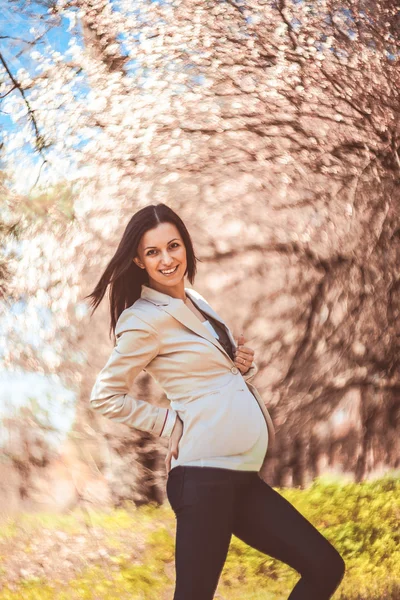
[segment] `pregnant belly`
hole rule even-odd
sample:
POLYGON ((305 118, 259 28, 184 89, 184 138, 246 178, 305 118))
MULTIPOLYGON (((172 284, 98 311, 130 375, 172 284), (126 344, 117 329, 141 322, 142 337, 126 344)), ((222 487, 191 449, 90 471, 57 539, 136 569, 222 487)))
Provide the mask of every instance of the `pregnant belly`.
POLYGON ((226 456, 243 453, 250 449, 256 442, 260 435, 261 427, 265 427, 264 417, 256 400, 243 382, 239 382, 235 380, 221 389, 208 392, 182 405, 175 403, 173 407, 178 413, 183 422, 183 433, 179 443, 179 462, 219 456, 226 456))

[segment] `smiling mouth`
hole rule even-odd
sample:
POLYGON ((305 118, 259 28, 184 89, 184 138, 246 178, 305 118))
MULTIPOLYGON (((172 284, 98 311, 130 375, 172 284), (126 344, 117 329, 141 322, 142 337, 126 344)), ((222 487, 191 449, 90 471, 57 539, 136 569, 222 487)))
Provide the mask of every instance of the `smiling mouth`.
POLYGON ((168 276, 170 276, 174 274, 177 270, 179 266, 178 264, 173 270, 167 273, 166 273, 161 270, 160 271, 163 275, 168 276))

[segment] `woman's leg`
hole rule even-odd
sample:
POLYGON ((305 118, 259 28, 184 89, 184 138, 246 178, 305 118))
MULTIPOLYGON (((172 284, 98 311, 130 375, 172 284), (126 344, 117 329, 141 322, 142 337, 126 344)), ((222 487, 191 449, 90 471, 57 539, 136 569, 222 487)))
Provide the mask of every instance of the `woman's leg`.
POLYGON ((230 477, 220 469, 208 467, 177 466, 169 472, 167 484, 167 497, 176 517, 176 535, 175 558, 176 582, 173 600, 213 600, 215 592, 228 551, 232 533, 234 509, 234 496, 230 477))
POLYGON ((288 600, 329 600, 344 576, 345 564, 341 556, 325 537, 288 501, 258 476, 257 472, 252 472, 247 484, 236 487, 236 502, 233 533, 247 544, 287 564, 299 572, 301 576, 291 593, 288 600))

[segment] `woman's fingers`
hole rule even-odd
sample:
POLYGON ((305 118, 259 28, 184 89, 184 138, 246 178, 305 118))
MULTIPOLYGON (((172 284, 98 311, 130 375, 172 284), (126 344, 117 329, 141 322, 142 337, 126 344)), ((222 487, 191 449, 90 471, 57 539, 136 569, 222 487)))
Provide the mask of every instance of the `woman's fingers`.
POLYGON ((238 346, 235 352, 235 360, 243 364, 247 364, 245 363, 251 364, 254 358, 254 352, 252 349, 244 347, 245 346, 238 346))
POLYGON ((235 365, 239 368, 242 374, 246 373, 250 367, 254 359, 254 350, 250 348, 243 345, 238 345, 235 352, 234 361, 235 365))
POLYGON ((169 472, 171 465, 171 460, 172 456, 177 460, 179 453, 179 443, 182 436, 183 427, 183 423, 179 417, 177 421, 174 426, 169 442, 167 454, 165 459, 165 463, 167 468, 167 472, 169 472))
POLYGON ((179 440, 175 441, 174 441, 170 450, 170 453, 176 458, 178 457, 178 453, 179 451, 178 446, 179 440))
POLYGON ((179 454, 179 449, 174 447, 170 449, 169 449, 166 456, 165 461, 165 462, 167 469, 167 473, 170 471, 171 467, 171 459, 173 455, 175 459, 177 459, 179 454))
POLYGON ((254 355, 254 350, 244 346, 241 346, 237 348, 238 353, 241 353, 245 355, 249 355, 249 357, 253 357, 254 355))

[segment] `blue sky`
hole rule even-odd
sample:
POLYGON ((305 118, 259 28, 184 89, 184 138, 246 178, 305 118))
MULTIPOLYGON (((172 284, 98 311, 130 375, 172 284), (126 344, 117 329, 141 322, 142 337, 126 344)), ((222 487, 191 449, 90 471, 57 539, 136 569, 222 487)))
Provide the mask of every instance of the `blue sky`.
MULTIPOLYGON (((32 5, 35 17, 29 18, 25 17, 22 7, 26 6, 23 1, 10 3, 3 0, 2 5, 2 12, 0 19, 1 53, 13 75, 17 76, 19 69, 24 68, 29 72, 34 72, 35 63, 30 54, 35 48, 28 44, 40 36, 41 36, 36 48, 41 52, 48 45, 61 53, 67 50, 71 34, 68 32, 69 20, 63 18, 59 24, 50 27, 38 19, 45 12, 43 7, 34 3, 32 5)), ((4 106, 0 105, 0 132, 12 133, 17 127, 4 109, 4 106)), ((24 150, 26 157, 21 156, 21 162, 30 163, 29 168, 33 165, 40 165, 42 161, 36 154, 34 150, 26 145, 24 150)), ((7 167, 0 159, 0 167, 7 167)), ((31 185, 36 178, 33 173, 31 185)), ((19 188, 18 191, 26 191, 19 188)))

